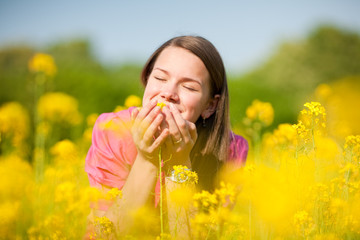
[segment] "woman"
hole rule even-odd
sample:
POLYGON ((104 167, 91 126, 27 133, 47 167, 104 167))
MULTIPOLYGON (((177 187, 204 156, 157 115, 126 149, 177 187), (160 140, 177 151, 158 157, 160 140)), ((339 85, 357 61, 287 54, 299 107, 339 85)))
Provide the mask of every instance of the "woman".
MULTIPOLYGON (((198 173, 199 179, 199 188, 211 190, 214 186, 214 181, 217 172, 223 163, 230 162, 243 165, 249 148, 245 139, 232 133, 230 129, 229 112, 229 99, 226 75, 222 59, 214 46, 206 39, 196 36, 180 36, 169 40, 156 50, 145 65, 142 72, 141 79, 145 87, 143 98, 143 105, 142 109, 132 108, 116 113, 110 113, 102 114, 98 119, 93 132, 93 141, 86 159, 86 170, 89 176, 90 184, 106 190, 114 187, 122 189, 123 198, 109 208, 103 207, 100 211, 95 211, 95 215, 105 215, 121 229, 128 222, 121 211, 125 209, 136 209, 144 205, 150 200, 158 179, 157 174, 159 167, 158 161, 160 147, 164 164, 163 168, 165 175, 171 175, 171 170, 174 165, 184 165, 198 173), (161 108, 158 103, 164 103, 165 107, 161 108)), ((165 189, 172 186, 173 182, 166 180, 165 189)))

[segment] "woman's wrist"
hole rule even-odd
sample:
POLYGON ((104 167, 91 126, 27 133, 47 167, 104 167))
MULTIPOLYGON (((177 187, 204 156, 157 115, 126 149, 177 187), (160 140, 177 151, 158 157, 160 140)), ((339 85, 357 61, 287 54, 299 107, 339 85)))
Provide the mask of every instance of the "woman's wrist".
POLYGON ((147 169, 153 172, 157 172, 159 168, 158 159, 153 158, 153 159, 147 157, 143 155, 138 153, 137 157, 136 157, 135 161, 140 167, 140 165, 142 166, 141 168, 147 169))
POLYGON ((139 162, 143 163, 145 165, 153 165, 157 170, 159 167, 159 161, 157 156, 152 155, 148 154, 138 151, 137 158, 135 159, 139 162))

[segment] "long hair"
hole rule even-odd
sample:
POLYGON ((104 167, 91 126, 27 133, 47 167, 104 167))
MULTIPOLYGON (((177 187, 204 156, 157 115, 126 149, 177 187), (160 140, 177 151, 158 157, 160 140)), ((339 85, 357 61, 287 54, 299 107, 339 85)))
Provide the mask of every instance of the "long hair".
POLYGON ((205 126, 201 117, 195 123, 197 128, 198 138, 193 148, 190 156, 193 169, 199 173, 199 181, 203 188, 209 188, 217 171, 222 164, 227 161, 230 142, 229 97, 226 73, 222 59, 219 53, 212 43, 203 37, 197 36, 180 36, 171 39, 163 44, 150 56, 143 69, 141 75, 141 81, 145 87, 148 79, 152 71, 157 58, 164 49, 171 46, 178 47, 188 50, 201 59, 209 73, 210 77, 210 92, 212 98, 218 93, 220 96, 216 110, 210 117, 206 119, 205 126), (201 175, 204 175, 203 179, 201 175))

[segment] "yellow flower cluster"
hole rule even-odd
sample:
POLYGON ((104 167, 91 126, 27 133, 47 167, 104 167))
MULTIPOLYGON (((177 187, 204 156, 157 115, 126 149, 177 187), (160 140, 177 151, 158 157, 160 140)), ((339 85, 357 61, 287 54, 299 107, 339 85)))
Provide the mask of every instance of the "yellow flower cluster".
MULTIPOLYGON (((344 239, 358 239, 360 235, 360 173, 359 158, 360 138, 356 131, 346 138, 329 134, 331 129, 325 129, 323 125, 328 118, 322 105, 313 102, 306 104, 302 116, 307 115, 309 122, 300 117, 297 125, 281 124, 271 133, 259 134, 259 161, 255 161, 254 151, 251 147, 245 168, 225 165, 218 177, 220 185, 212 191, 198 191, 195 184, 178 184, 172 192, 166 192, 167 208, 177 207, 174 218, 179 223, 176 227, 181 228, 183 212, 187 216, 186 223, 191 230, 191 238, 196 239, 344 239), (325 134, 317 134, 317 129, 322 129, 325 134)), ((116 188, 104 188, 103 192, 89 186, 88 178, 84 170, 84 159, 90 143, 84 138, 77 139, 73 142, 65 138, 50 147, 52 142, 57 142, 51 134, 46 134, 53 123, 51 119, 41 115, 44 119, 37 132, 42 132, 46 137, 46 147, 34 149, 47 158, 48 162, 44 165, 43 180, 34 177, 35 169, 30 163, 30 159, 24 159, 15 154, 3 154, 8 147, 1 141, 0 164, 0 209, 2 216, 0 223, 0 238, 9 239, 82 239, 86 230, 89 205, 100 207, 102 203, 122 197, 122 192, 116 188)), ((145 207, 134 213, 134 224, 130 230, 132 236, 123 237, 127 239, 154 239, 159 235, 160 229, 158 209, 145 207)), ((115 227, 108 218, 94 218, 95 231, 89 238, 109 239, 115 231, 115 227)), ((197 175, 188 170, 185 166, 176 166, 173 171, 180 181, 197 182, 197 175)), ((10 113, 0 114, 0 118, 3 137, 15 127, 4 127, 16 123, 9 118, 10 113)), ((92 128, 98 115, 94 113, 87 118, 88 129, 92 128)), ((100 123, 100 127, 108 127, 119 132, 116 122, 100 123)), ((322 95, 330 100, 337 88, 328 93, 324 87, 322 95)), ((174 237, 165 232, 159 239, 174 237)), ((266 126, 257 119, 260 129, 266 126)), ((59 116, 64 121, 71 122, 67 117, 59 116)), ((48 105, 54 104, 49 100, 48 105)), ((28 122, 25 129, 29 129, 28 122)))
MULTIPOLYGON (((276 150, 277 150, 279 154, 282 153, 287 152, 286 150, 292 151, 295 147, 297 142, 297 131, 292 125, 288 124, 280 124, 277 129, 274 130, 272 134, 268 134, 267 136, 264 136, 264 143, 263 141, 264 146, 262 150, 264 154, 268 155, 276 150)), ((273 159, 278 159, 280 155, 276 155, 273 159)))
POLYGON ((316 100, 322 103, 322 105, 326 108, 328 121, 327 120, 328 134, 335 136, 340 140, 350 135, 355 135, 360 133, 360 124, 358 124, 360 120, 360 111, 354 110, 358 108, 356 104, 360 102, 360 76, 350 76, 339 79, 328 84, 320 84, 315 91, 316 100))
POLYGON ((142 102, 141 98, 135 95, 130 95, 125 99, 124 106, 119 105, 118 107, 117 105, 113 112, 116 112, 121 111, 128 108, 133 107, 140 107, 142 103, 142 102))
POLYGON ((310 129, 315 129, 317 128, 322 129, 326 127, 326 115, 325 108, 318 102, 313 102, 309 103, 306 103, 303 105, 309 109, 305 109, 300 112, 300 118, 305 126, 310 129))
POLYGON ((210 212, 216 210, 220 209, 218 208, 229 207, 235 200, 235 188, 234 184, 226 183, 222 181, 220 184, 220 188, 217 188, 213 194, 212 194, 207 191, 203 190, 202 192, 194 194, 193 198, 194 200, 194 206, 201 212, 209 213, 210 212))
POLYGON ((96 230, 96 236, 103 237, 107 238, 109 235, 114 233, 114 224, 106 217, 96 217, 94 221, 94 223, 96 230))
POLYGON ((99 115, 95 113, 91 114, 86 118, 87 125, 87 127, 84 131, 83 136, 83 140, 87 143, 91 143, 92 137, 93 127, 99 115))
POLYGON ((115 200, 117 198, 122 198, 122 191, 117 188, 113 188, 111 189, 106 193, 105 198, 105 199, 110 200, 115 200))
POLYGON ((78 156, 78 150, 76 145, 71 141, 67 139, 66 139, 56 143, 50 150, 50 152, 55 158, 56 159, 62 161, 66 161, 70 162, 77 158, 78 156))
POLYGON ((74 192, 76 189, 76 187, 74 183, 69 181, 67 181, 60 184, 56 187, 55 193, 55 197, 54 201, 58 203, 59 202, 64 202, 70 203, 74 201, 74 196, 75 196, 74 192))
POLYGON ((293 144, 295 143, 297 134, 294 128, 289 124, 280 124, 277 129, 275 129, 273 134, 275 142, 278 144, 282 145, 285 144, 293 144))
POLYGON ((207 213, 211 211, 215 210, 218 205, 219 201, 218 203, 217 195, 213 194, 210 193, 210 192, 203 190, 202 192, 198 193, 197 193, 193 196, 194 202, 194 206, 201 212, 205 212, 207 213))
POLYGON ((17 220, 20 216, 19 211, 20 203, 19 201, 13 202, 8 201, 6 202, 0 203, 1 220, 0 221, 0 232, 1 238, 6 239, 11 239, 12 237, 11 232, 15 232, 16 230, 16 222, 17 220))
POLYGON ((345 141, 344 150, 344 155, 348 154, 351 162, 355 163, 359 165, 360 163, 360 135, 355 135, 357 136, 352 135, 347 137, 346 137, 345 141))
POLYGON ((51 215, 47 217, 44 221, 38 222, 36 226, 33 226, 28 229, 27 233, 30 240, 47 239, 66 239, 68 236, 64 234, 63 229, 65 228, 65 224, 64 219, 57 215, 51 215), (43 233, 46 232, 46 234, 43 233), (46 229, 45 231, 43 230, 46 229))
POLYGON ((0 156, 0 175, 2 178, 0 186, 0 201, 7 200, 16 201, 21 199, 25 195, 29 193, 27 192, 31 189, 33 182, 33 174, 31 165, 25 160, 14 154, 12 154, 5 157, 0 156))
POLYGON ((309 131, 305 126, 301 120, 298 120, 300 121, 297 124, 293 124, 292 126, 296 131, 298 136, 306 141, 309 140, 305 137, 307 137, 309 131))
POLYGON ((6 137, 11 141, 12 145, 19 147, 19 144, 28 136, 29 128, 29 119, 28 114, 24 107, 20 104, 16 102, 8 102, 0 107, 0 141, 4 141, 6 137))
POLYGON ((28 64, 29 69, 31 72, 38 73, 43 73, 48 76, 51 77, 55 75, 57 70, 53 57, 47 54, 41 53, 37 53, 31 58, 28 64))
POLYGON ((258 100, 254 100, 251 105, 246 110, 246 117, 252 121, 257 121, 261 123, 262 125, 267 126, 271 125, 273 121, 274 117, 274 112, 273 108, 271 104, 267 102, 263 102, 258 100))
POLYGON ((293 218, 294 223, 296 230, 302 237, 306 238, 310 235, 314 228, 314 224, 313 219, 309 216, 308 212, 304 211, 300 211, 296 212, 293 218))
POLYGON ((129 96, 125 99, 124 105, 126 108, 133 107, 140 107, 142 103, 141 97, 140 99, 139 97, 135 95, 131 95, 129 96))
POLYGON ((192 183, 197 184, 198 182, 198 176, 196 172, 192 171, 185 166, 181 165, 176 165, 174 166, 173 167, 174 171, 174 175, 175 179, 177 182, 188 183, 192 183))
POLYGON ((234 185, 230 183, 226 183, 223 181, 221 181, 220 186, 220 188, 217 188, 215 191, 215 195, 216 195, 219 202, 222 206, 227 206, 230 204, 234 203, 235 199, 235 187, 234 185))
POLYGON ((54 92, 52 93, 48 93, 42 96, 39 100, 37 108, 39 114, 42 119, 52 122, 59 123, 64 123, 72 125, 78 125, 81 121, 81 116, 78 110, 78 103, 76 99, 64 93, 58 92, 54 92))
POLYGON ((302 149, 304 153, 309 153, 314 151, 316 147, 316 140, 324 136, 326 132, 326 115, 325 108, 318 102, 310 102, 303 105, 308 109, 303 109, 300 113, 297 125, 296 123, 291 126, 296 130, 297 134, 297 150, 302 149))

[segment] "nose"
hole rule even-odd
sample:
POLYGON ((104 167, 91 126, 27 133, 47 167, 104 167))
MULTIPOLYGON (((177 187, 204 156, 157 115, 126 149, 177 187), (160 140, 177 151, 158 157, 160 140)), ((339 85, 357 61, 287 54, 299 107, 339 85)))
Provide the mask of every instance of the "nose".
POLYGON ((177 102, 179 101, 179 97, 177 91, 176 85, 171 83, 168 83, 162 88, 161 93, 160 95, 163 100, 170 102, 177 102))

